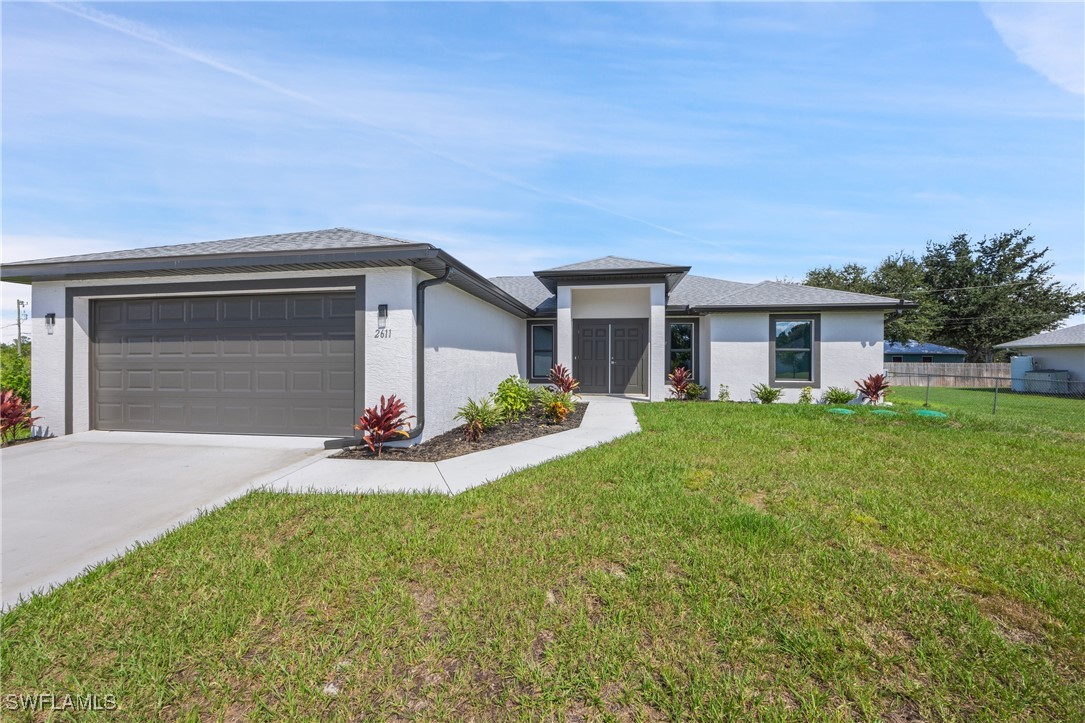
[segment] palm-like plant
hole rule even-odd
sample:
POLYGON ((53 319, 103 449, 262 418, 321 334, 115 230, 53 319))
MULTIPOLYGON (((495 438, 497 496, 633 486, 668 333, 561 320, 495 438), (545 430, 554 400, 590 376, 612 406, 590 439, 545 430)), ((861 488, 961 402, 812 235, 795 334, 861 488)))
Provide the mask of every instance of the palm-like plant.
POLYGON ((379 406, 365 409, 354 428, 363 432, 362 437, 369 449, 379 458, 386 442, 408 437, 410 426, 409 419, 415 419, 414 415, 406 416, 406 404, 394 395, 389 396, 386 400, 382 394, 379 406))

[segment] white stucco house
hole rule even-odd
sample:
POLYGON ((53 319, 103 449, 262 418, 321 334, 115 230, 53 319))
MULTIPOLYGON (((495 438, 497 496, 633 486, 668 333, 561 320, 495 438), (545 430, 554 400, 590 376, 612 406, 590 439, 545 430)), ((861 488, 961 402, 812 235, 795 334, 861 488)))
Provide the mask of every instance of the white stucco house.
POLYGON ((996 348, 1008 349, 1022 356, 1029 356, 1033 358, 1033 367, 1037 369, 1050 370, 1063 370, 1069 372, 1069 381, 1080 383, 1085 381, 1085 323, 1039 334, 997 345, 996 348))
POLYGON ((846 386, 883 368, 883 318, 898 300, 777 282, 743 283, 692 275, 688 265, 606 257, 518 276, 487 279, 435 246, 339 228, 326 230, 127 250, 4 264, 0 271, 4 281, 32 284, 34 401, 50 434, 68 434, 93 429, 349 437, 360 410, 393 393, 403 399, 416 419, 412 438, 423 439, 455 427, 454 414, 466 399, 493 391, 500 380, 513 373, 541 383, 554 363, 571 368, 585 394, 624 394, 657 401, 666 398, 666 375, 683 364, 712 392, 725 383, 735 399, 746 399, 753 384, 765 383, 785 389, 785 400, 795 401, 802 387, 846 386))

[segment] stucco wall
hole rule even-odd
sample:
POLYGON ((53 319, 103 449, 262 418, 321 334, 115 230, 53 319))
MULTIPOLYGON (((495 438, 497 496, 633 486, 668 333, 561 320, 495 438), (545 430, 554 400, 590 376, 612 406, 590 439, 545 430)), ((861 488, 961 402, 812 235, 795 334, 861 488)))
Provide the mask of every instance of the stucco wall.
POLYGON ((648 318, 650 314, 650 289, 645 286, 634 288, 600 286, 587 288, 572 288, 572 319, 643 318, 648 318))
MULTIPOLYGON (((426 419, 423 439, 430 438, 461 424, 452 418, 469 396, 476 399, 495 390, 501 380, 513 374, 525 375, 526 367, 526 328, 523 320, 444 283, 427 290, 426 309, 425 391, 426 403, 426 419)), ((418 281, 429 276, 418 273, 418 281)))
MULTIPOLYGON (((751 398, 750 391, 754 385, 769 382, 769 312, 741 312, 706 316, 705 321, 710 328, 712 393, 714 397, 719 384, 728 384, 732 400, 746 400, 751 398)), ((853 389, 855 380, 883 371, 883 316, 881 312, 821 312, 820 380, 814 391, 815 399, 831 385, 853 389)), ((785 389, 782 401, 797 402, 801 389, 785 389)))
POLYGON ((1085 381, 1085 347, 1032 347, 1018 351, 1022 354, 1026 354, 1034 357, 1035 368, 1040 369, 1065 370, 1069 371, 1071 380, 1080 381, 1085 381))
POLYGON ((59 282, 40 282, 32 285, 32 319, 31 324, 33 344, 31 349, 32 383, 32 402, 39 407, 35 414, 41 417, 39 424, 45 434, 64 434, 65 386, 65 330, 68 320, 64 318, 65 302, 65 286, 59 282), (56 325, 51 335, 47 330, 45 319, 47 313, 56 313, 56 325))

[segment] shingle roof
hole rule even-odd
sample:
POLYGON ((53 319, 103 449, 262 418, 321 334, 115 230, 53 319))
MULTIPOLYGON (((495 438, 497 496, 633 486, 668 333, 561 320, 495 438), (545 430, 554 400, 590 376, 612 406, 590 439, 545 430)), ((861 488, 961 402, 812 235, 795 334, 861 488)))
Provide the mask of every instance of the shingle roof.
POLYGON ((906 343, 892 342, 884 342, 884 353, 889 354, 924 354, 928 355, 939 354, 965 355, 967 352, 963 350, 951 347, 930 343, 922 343, 915 340, 910 340, 906 343))
POLYGON ((754 284, 730 281, 708 277, 693 275, 688 275, 672 290, 669 300, 669 304, 675 306, 696 306, 705 304, 712 300, 721 299, 753 286, 754 284))
POLYGON ((1085 323, 1039 334, 997 345, 996 348, 1017 348, 1063 346, 1085 346, 1085 323))
POLYGON ((250 253, 369 248, 392 246, 407 246, 420 244, 400 239, 376 235, 345 228, 333 228, 322 230, 249 237, 212 241, 122 250, 42 259, 4 264, 10 266, 51 263, 145 259, 211 255, 233 255, 250 253))
POLYGON ((549 291, 539 279, 533 276, 502 276, 488 279, 498 287, 538 313, 553 313, 556 309, 556 296, 549 291))
POLYGON ((666 269, 675 268, 676 265, 637 260, 613 256, 607 256, 590 260, 547 269, 539 272, 545 274, 570 271, 580 272, 585 271, 623 271, 649 269, 666 269))
POLYGON ((699 301, 690 305, 713 307, 786 307, 857 306, 882 305, 888 307, 896 306, 899 302, 893 298, 809 286, 798 284, 769 281, 764 281, 738 290, 721 298, 699 301))

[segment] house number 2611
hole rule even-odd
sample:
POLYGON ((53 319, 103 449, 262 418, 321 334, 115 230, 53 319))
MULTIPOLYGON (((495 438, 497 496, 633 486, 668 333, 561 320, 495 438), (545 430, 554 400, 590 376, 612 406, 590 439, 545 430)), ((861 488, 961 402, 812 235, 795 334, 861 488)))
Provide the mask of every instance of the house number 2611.
POLYGON ((374 334, 373 338, 380 339, 391 338, 392 334, 392 329, 388 328, 384 328, 382 329, 377 329, 374 334))

